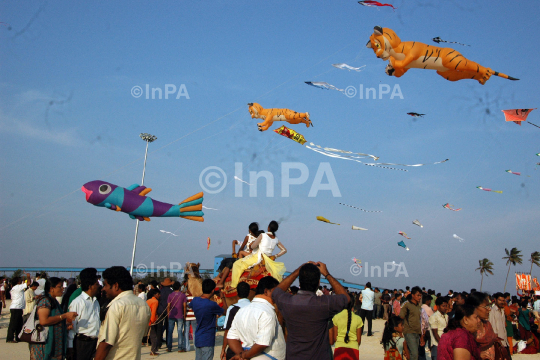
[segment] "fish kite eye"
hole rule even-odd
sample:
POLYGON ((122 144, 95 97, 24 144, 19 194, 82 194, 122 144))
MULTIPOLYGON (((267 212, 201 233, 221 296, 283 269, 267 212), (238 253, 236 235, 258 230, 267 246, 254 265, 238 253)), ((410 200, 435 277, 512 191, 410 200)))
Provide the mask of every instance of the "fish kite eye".
POLYGON ((111 186, 107 184, 104 184, 99 187, 99 193, 105 195, 111 192, 111 186))

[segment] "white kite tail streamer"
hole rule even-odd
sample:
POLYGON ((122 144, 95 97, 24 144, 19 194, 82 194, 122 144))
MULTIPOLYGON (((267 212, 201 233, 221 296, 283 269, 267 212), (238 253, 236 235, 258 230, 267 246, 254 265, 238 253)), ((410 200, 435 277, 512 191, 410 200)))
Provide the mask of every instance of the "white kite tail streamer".
POLYGON ((378 167, 402 171, 409 171, 404 169, 398 169, 389 167, 379 166, 380 165, 366 163, 358 159, 365 159, 366 157, 370 157, 377 161, 378 157, 369 154, 357 153, 336 149, 328 148, 323 148, 320 146, 311 143, 309 144, 317 147, 313 147, 306 145, 304 146, 311 150, 319 153, 326 156, 330 157, 337 158, 354 161, 368 166, 378 167), (342 155, 333 153, 332 151, 337 152, 344 154, 352 154, 350 155, 342 155))

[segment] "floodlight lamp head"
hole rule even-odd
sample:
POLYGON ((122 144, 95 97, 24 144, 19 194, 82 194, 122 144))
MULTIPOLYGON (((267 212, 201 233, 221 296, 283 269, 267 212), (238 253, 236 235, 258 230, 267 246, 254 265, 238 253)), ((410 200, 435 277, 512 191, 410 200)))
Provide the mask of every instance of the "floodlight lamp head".
POLYGON ((157 138, 157 137, 153 135, 146 133, 142 133, 139 135, 142 140, 143 138, 143 140, 151 143, 152 142, 158 139, 157 138))

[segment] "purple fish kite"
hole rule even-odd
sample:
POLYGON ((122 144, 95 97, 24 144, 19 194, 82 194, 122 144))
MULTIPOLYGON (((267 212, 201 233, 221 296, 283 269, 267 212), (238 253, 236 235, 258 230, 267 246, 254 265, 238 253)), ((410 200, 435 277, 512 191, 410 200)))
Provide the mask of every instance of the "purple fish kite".
POLYGON ((152 189, 134 184, 127 188, 123 188, 116 185, 99 180, 95 180, 84 184, 81 189, 86 195, 86 201, 96 206, 103 207, 116 211, 120 211, 128 214, 133 219, 137 219, 141 221, 150 221, 150 217, 180 217, 191 220, 202 222, 204 221, 202 209, 203 195, 203 191, 186 199, 178 205, 174 205, 157 201, 146 196, 152 189))

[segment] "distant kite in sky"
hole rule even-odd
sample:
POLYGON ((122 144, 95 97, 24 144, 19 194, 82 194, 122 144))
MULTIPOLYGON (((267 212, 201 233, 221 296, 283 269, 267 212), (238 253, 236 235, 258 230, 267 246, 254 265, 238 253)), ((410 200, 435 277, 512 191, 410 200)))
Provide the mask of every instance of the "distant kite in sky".
POLYGON ((84 184, 81 189, 86 194, 86 201, 98 207, 105 207, 114 211, 127 213, 131 219, 136 219, 140 221, 150 221, 150 217, 180 217, 191 220, 202 222, 204 221, 202 209, 203 193, 201 192, 186 199, 178 205, 171 204, 160 202, 146 196, 153 189, 134 184, 126 188, 120 187, 111 183, 99 180, 95 180, 84 184))
POLYGON ((540 153, 537 153, 536 156, 540 156, 540 153))
POLYGON ((510 170, 505 170, 505 172, 516 175, 518 175, 518 176, 522 174, 519 172, 514 172, 510 170))
POLYGON ((423 225, 417 220, 412 221, 413 224, 418 226, 422 228, 423 228, 423 225))
POLYGON ((366 65, 365 65, 358 67, 353 67, 344 63, 339 63, 337 64, 332 64, 332 66, 337 68, 340 69, 347 70, 351 71, 351 70, 359 72, 365 69, 362 68, 365 68, 366 65))
POLYGON ((359 4, 364 6, 371 7, 385 7, 383 6, 391 7, 395 11, 396 8, 393 5, 385 3, 384 4, 377 1, 369 0, 365 0, 363 1, 358 1, 359 4))
POLYGON ((409 250, 409 249, 404 242, 405 241, 401 241, 397 243, 399 246, 405 248, 408 252, 409 250))
POLYGON ((369 229, 363 228, 356 226, 353 225, 352 228, 354 230, 361 230, 366 231, 369 229))
POLYGON ((448 203, 447 203, 443 205, 444 208, 454 211, 459 211, 462 209, 460 208, 456 209, 452 208, 454 206, 448 203))
POLYGON ((355 258, 354 256, 352 259, 355 264, 361 268, 362 268, 361 264, 360 266, 361 262, 360 260, 355 258))
POLYGON ((211 241, 210 237, 208 237, 207 240, 207 250, 209 250, 210 249, 211 241))
POLYGON ((513 122, 521 126, 521 123, 524 121, 528 122, 528 123, 538 127, 537 125, 533 124, 528 121, 527 120, 528 115, 534 110, 537 108, 533 108, 535 109, 520 109, 502 110, 502 113, 503 111, 505 117, 505 121, 509 122, 513 122))
POLYGON ((460 242, 464 242, 464 239, 455 234, 453 234, 453 236, 454 238, 459 240, 460 242))
POLYGON ((422 117, 427 114, 421 114, 414 112, 410 112, 406 114, 414 117, 422 117))
POLYGON ((252 184, 249 183, 236 176, 234 176, 234 179, 241 182, 245 183, 251 186, 252 184))
POLYGON ((408 239, 412 239, 411 238, 407 236, 407 234, 402 231, 400 231, 397 233, 403 236, 408 239))
POLYGON ((203 209, 214 210, 218 210, 218 209, 206 207, 204 206, 202 206, 203 209))
POLYGON ((160 232, 170 234, 173 236, 178 236, 180 235, 175 235, 174 233, 163 230, 160 230, 160 232))
POLYGON ((490 192, 501 193, 503 193, 503 191, 499 191, 490 189, 488 188, 484 188, 480 186, 477 186, 478 189, 490 192))
POLYGON ((342 89, 340 89, 332 85, 325 82, 316 82, 306 81, 305 83, 314 87, 316 87, 322 89, 331 90, 335 90, 340 92, 344 92, 344 90, 342 89))
POLYGON ((319 221, 325 222, 330 224, 341 225, 336 223, 331 222, 327 219, 321 216, 317 216, 316 219, 319 221))
POLYGON ((453 43, 465 46, 469 46, 470 48, 470 45, 464 44, 458 42, 446 41, 440 38, 440 37, 436 37, 432 39, 434 42, 439 43, 453 43))
POLYGON ((383 211, 371 211, 362 209, 357 207, 342 203, 339 203, 339 204, 349 207, 365 212, 368 212, 379 213, 383 211))

